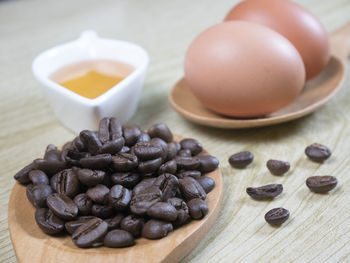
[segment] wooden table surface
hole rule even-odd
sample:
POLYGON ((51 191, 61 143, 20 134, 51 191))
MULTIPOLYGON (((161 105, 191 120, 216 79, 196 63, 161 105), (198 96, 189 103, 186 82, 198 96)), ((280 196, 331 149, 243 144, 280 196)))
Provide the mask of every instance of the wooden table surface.
MULTIPOLYGON (((150 65, 138 111, 130 122, 145 128, 156 122, 166 122, 175 133, 200 139, 208 151, 219 158, 224 178, 224 193, 222 209, 215 225, 198 247, 182 261, 187 262, 350 262, 350 121, 350 78, 346 80, 343 88, 335 98, 314 114, 292 122, 263 128, 244 130, 223 130, 198 126, 187 121, 174 112, 167 101, 167 96, 171 87, 183 74, 183 60, 186 49, 195 36, 209 26, 221 21, 227 12, 237 1, 228 0, 214 1, 209 0, 193 1, 184 0, 176 1, 152 0, 143 1, 131 0, 126 1, 60 0, 1 0, 0 5, 0 180, 0 262, 16 262, 7 227, 7 206, 10 192, 15 182, 12 178, 16 171, 41 154, 48 143, 61 145, 74 135, 62 126, 56 119, 31 71, 31 62, 38 53, 52 46, 74 39, 85 29, 96 29, 101 36, 133 41, 145 47, 150 53, 150 65), (281 196, 270 202, 253 201, 245 192, 245 187, 262 185, 268 183, 283 183, 285 190, 281 196), (307 176, 331 174, 339 178, 339 186, 328 195, 312 194, 305 186, 307 176), (316 141, 328 145, 333 151, 332 158, 322 165, 310 162, 303 153, 305 146, 316 141), (290 209, 290 220, 278 229, 265 224, 264 215, 269 209, 281 206, 290 209), (232 153, 250 149, 255 155, 255 162, 245 170, 235 170, 228 165, 227 159, 232 153), (281 177, 271 176, 264 165, 269 158, 288 160, 291 164, 291 172, 281 177)), ((298 0, 300 4, 311 10, 330 32, 350 20, 350 0, 298 0)))

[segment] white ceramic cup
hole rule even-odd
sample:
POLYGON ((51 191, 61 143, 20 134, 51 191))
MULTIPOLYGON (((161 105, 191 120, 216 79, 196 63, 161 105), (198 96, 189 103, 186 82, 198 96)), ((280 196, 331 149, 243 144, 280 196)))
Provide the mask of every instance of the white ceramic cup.
POLYGON ((43 86, 45 95, 53 109, 58 119, 68 128, 77 133, 84 129, 97 130, 99 120, 105 117, 116 117, 123 123, 127 122, 136 111, 149 61, 148 53, 141 47, 135 44, 128 42, 119 40, 100 38, 95 31, 84 31, 77 40, 53 47, 39 54, 34 60, 32 66, 32 70, 35 77, 43 86), (49 76, 64 66, 82 61, 97 59, 113 60, 128 64, 134 67, 134 71, 119 83, 100 96, 94 99, 89 99, 81 96, 69 90, 50 79, 49 76))

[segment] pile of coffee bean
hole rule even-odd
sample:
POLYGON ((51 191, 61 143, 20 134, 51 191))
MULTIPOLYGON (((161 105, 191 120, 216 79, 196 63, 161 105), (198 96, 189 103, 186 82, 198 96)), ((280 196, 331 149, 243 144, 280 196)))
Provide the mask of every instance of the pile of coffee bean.
POLYGON ((65 144, 61 151, 53 145, 48 145, 43 158, 35 160, 17 173, 14 178, 22 184, 27 185, 26 192, 28 199, 36 209, 35 218, 37 224, 43 232, 52 235, 65 232, 71 235, 74 243, 80 248, 95 247, 103 244, 108 247, 127 247, 135 244, 135 239, 141 236, 150 239, 158 239, 166 236, 170 232, 194 219, 202 219, 208 212, 208 206, 205 200, 207 195, 215 186, 214 179, 204 175, 217 169, 219 163, 216 157, 205 154, 201 145, 197 140, 189 138, 177 142, 173 140, 173 134, 165 124, 156 124, 146 131, 142 131, 138 126, 122 125, 116 118, 105 118, 100 121, 98 132, 83 130, 74 140, 65 144))
MULTIPOLYGON (((258 187, 250 187, 246 188, 246 193, 254 199, 261 200, 270 200, 281 194, 283 190, 283 186, 280 184, 269 184, 258 187)), ((313 192, 318 193, 325 193, 335 188, 338 182, 336 177, 330 176, 313 176, 306 179, 306 186, 313 192)), ((331 150, 326 146, 318 143, 314 143, 306 147, 305 152, 306 156, 312 161, 322 163, 331 156, 331 150)), ((272 209, 265 214, 265 220, 272 225, 281 225, 289 218, 290 212, 286 209, 280 207, 272 209)), ((228 161, 231 166, 235 168, 244 168, 253 162, 254 156, 250 151, 243 151, 234 154, 229 157, 228 161)), ((285 161, 271 159, 267 161, 266 165, 271 174, 279 176, 288 172, 290 168, 290 163, 285 161)))

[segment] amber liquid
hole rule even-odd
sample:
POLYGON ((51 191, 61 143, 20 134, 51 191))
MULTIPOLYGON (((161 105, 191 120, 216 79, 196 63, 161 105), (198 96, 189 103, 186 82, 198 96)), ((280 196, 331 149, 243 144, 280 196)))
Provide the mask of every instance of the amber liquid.
POLYGON ((113 87, 129 75, 134 69, 133 67, 127 64, 109 60, 89 60, 71 64, 61 68, 50 76, 51 79, 66 88, 84 97, 91 99, 95 99, 113 87))

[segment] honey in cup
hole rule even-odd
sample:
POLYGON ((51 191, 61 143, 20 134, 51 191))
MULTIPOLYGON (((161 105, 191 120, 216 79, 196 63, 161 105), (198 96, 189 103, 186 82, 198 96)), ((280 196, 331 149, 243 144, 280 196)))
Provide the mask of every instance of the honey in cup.
POLYGON ((113 87, 120 82, 135 70, 132 66, 121 62, 109 60, 90 60, 86 61, 83 61, 65 66, 53 73, 49 78, 64 87, 84 97, 91 99, 95 99, 113 87))

